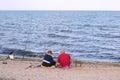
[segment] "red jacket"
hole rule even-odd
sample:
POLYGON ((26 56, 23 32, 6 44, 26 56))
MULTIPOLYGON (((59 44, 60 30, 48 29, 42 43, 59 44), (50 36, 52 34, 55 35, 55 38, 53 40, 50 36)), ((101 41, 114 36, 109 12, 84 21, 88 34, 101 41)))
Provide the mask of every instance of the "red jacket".
POLYGON ((62 53, 64 54, 60 54, 58 57, 58 62, 59 62, 61 67, 71 66, 70 65, 71 58, 69 54, 62 53))

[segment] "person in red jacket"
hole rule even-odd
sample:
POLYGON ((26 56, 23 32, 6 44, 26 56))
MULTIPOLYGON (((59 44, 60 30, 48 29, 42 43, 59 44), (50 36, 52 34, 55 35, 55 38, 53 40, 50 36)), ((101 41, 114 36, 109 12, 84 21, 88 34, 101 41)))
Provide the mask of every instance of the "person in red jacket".
POLYGON ((66 51, 62 50, 61 49, 60 54, 57 59, 58 63, 59 63, 60 67, 65 68, 70 68, 71 58, 69 54, 68 54, 64 52, 66 51))

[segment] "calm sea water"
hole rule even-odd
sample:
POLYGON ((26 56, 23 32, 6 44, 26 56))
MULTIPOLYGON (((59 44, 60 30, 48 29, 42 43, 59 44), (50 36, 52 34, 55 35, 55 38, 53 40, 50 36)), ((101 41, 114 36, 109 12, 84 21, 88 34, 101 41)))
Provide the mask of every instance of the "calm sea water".
POLYGON ((41 52, 45 50, 52 50, 54 54, 54 57, 58 55, 61 49, 63 49, 72 56, 73 59, 84 60, 106 61, 115 61, 120 62, 120 11, 0 11, 0 53, 3 54, 3 49, 17 49, 24 50, 36 52, 41 52))

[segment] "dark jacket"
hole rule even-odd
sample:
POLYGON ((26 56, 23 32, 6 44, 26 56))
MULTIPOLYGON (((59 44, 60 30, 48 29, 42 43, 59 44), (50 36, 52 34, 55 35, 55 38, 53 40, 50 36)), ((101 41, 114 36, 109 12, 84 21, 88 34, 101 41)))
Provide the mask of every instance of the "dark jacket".
POLYGON ((46 54, 44 57, 42 65, 48 67, 55 65, 56 62, 54 61, 51 55, 46 54))

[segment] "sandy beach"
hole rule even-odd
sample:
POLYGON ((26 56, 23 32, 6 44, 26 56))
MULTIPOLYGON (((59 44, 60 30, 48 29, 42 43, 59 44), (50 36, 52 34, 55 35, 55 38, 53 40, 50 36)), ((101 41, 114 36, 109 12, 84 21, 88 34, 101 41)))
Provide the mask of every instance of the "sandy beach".
POLYGON ((49 68, 33 67, 28 67, 32 65, 34 66, 39 65, 41 62, 38 60, 25 60, 19 59, 11 60, 7 60, 1 59, 0 62, 0 80, 120 80, 120 63, 116 63, 100 62, 101 63, 95 62, 83 62, 82 66, 80 67, 79 63, 76 67, 73 62, 72 65, 70 69, 66 69, 56 68, 55 69, 49 68), (4 62, 7 62, 7 64, 4 64, 4 62))

